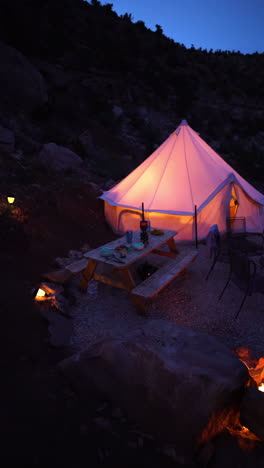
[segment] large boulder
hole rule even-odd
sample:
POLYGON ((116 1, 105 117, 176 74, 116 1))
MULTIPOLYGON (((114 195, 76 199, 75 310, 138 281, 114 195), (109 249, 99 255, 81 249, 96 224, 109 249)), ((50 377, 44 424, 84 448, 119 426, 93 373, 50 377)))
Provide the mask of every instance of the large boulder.
POLYGON ((234 415, 234 409, 240 402, 245 384, 249 378, 246 366, 230 351, 212 337, 179 327, 175 324, 160 320, 152 320, 138 332, 129 334, 123 338, 110 339, 96 343, 85 350, 60 363, 61 370, 68 376, 79 391, 84 392, 93 390, 101 394, 126 411, 128 417, 140 424, 141 428, 163 441, 174 444, 179 459, 187 459, 194 454, 197 447, 228 426, 234 415))
POLYGON ((65 90, 71 78, 70 74, 64 71, 64 67, 58 64, 48 63, 38 58, 34 57, 34 64, 40 72, 45 78, 49 86, 51 86, 59 90, 65 90))
POLYGON ((81 152, 82 150, 85 154, 90 155, 93 150, 94 152, 94 144, 93 140, 92 135, 89 130, 85 130, 78 138, 78 142, 80 146, 81 152))
POLYGON ((8 108, 21 110, 24 112, 30 112, 46 103, 48 98, 46 88, 45 82, 42 76, 34 66, 29 61, 25 56, 15 49, 0 42, 0 100, 1 104, 8 108))
POLYGON ((65 147, 59 146, 54 143, 49 143, 44 145, 40 152, 39 157, 40 162, 45 165, 49 169, 54 171, 69 170, 67 169, 76 170, 81 166, 82 162, 81 158, 77 154, 73 152, 69 149, 65 147))
POLYGON ((4 128, 5 127, 0 126, 0 152, 8 153, 12 153, 13 149, 14 151, 15 143, 15 137, 13 132, 8 129, 4 128))
POLYGON ((70 341, 73 330, 73 325, 72 320, 68 317, 63 316, 55 312, 52 309, 44 308, 41 310, 41 314, 48 322, 49 341, 51 345, 57 348, 62 348, 68 346, 70 341))

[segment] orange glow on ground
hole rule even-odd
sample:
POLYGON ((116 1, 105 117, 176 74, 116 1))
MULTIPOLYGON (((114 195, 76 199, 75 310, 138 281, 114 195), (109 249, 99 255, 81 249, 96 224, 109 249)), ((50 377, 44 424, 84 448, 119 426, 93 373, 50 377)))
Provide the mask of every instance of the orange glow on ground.
POLYGON ((264 358, 262 357, 257 360, 252 358, 251 352, 249 349, 245 348, 240 348, 235 351, 239 359, 247 366, 249 374, 256 383, 258 385, 258 389, 263 392, 264 392, 264 358))

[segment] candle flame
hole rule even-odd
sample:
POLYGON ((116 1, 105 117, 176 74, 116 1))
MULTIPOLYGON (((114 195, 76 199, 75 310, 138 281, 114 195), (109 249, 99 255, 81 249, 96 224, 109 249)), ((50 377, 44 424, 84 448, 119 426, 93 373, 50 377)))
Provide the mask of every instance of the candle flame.
POLYGON ((39 288, 37 292, 35 297, 36 299, 43 298, 45 295, 46 294, 44 290, 40 288, 39 288))

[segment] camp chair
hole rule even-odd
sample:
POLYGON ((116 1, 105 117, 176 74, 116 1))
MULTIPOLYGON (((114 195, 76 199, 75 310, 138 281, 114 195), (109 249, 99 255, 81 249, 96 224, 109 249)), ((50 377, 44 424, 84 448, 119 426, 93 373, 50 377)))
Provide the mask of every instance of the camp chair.
POLYGON ((228 254, 229 250, 229 244, 223 239, 221 239, 218 229, 217 225, 213 225, 210 229, 206 238, 206 248, 207 256, 213 260, 205 278, 207 281, 217 262, 220 261, 225 263, 229 263, 229 258, 228 254))
POLYGON ((219 296, 218 301, 221 299, 225 291, 231 280, 242 290, 244 291, 244 294, 238 310, 235 315, 235 319, 237 318, 242 308, 247 296, 252 294, 253 292, 257 292, 264 293, 264 275, 261 275, 257 270, 257 266, 255 262, 251 259, 248 256, 245 252, 239 252, 238 250, 234 250, 230 249, 229 253, 230 259, 230 266, 228 278, 224 287, 220 295, 219 296))
POLYGON ((227 217, 226 222, 227 231, 227 235, 230 236, 238 235, 242 237, 242 236, 246 235, 246 221, 245 217, 227 217))
POLYGON ((245 244, 246 246, 246 239, 247 235, 246 228, 246 221, 245 217, 227 217, 226 222, 226 237, 230 248, 232 249, 236 248, 245 251, 246 249, 245 244))
POLYGON ((248 254, 255 255, 259 255, 264 254, 264 231, 259 233, 251 233, 246 231, 246 221, 245 217, 228 217, 226 222, 227 228, 227 233, 226 237, 229 248, 233 249, 237 249, 248 254))
POLYGON ((220 237, 217 225, 213 225, 210 229, 207 235, 206 240, 206 246, 207 256, 211 258, 212 258, 212 262, 208 272, 205 278, 205 280, 207 280, 212 272, 219 257, 221 252, 221 246, 220 237))
POLYGON ((254 242, 256 249, 256 255, 264 255, 264 229, 263 232, 255 233, 250 233, 249 235, 249 239, 254 242))

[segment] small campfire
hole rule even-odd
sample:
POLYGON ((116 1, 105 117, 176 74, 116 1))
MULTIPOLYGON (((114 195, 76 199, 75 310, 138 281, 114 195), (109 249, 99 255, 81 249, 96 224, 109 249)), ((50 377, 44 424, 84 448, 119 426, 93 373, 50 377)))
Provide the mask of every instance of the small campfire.
MULTIPOLYGON (((235 352, 239 359, 245 364, 248 369, 249 374, 252 380, 248 382, 248 386, 257 387, 260 392, 264 392, 264 357, 259 358, 258 360, 253 358, 250 350, 246 348, 241 347, 237 349, 236 348, 235 352)), ((254 444, 259 441, 263 438, 258 437, 254 432, 240 422, 240 411, 236 416, 232 425, 228 427, 228 430, 233 436, 238 437, 239 446, 244 450, 250 450, 254 445, 254 444)))

